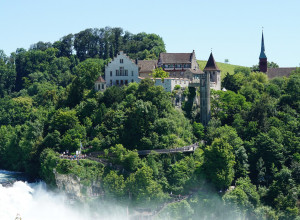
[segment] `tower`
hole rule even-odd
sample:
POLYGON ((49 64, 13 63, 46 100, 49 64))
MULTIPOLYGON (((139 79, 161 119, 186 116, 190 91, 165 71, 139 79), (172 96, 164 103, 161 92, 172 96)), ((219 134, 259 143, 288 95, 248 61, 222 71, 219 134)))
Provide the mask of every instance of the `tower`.
POLYGON ((207 72, 202 73, 204 74, 200 74, 200 122, 206 127, 210 119, 210 108, 211 110, 210 103, 210 74, 207 72))
POLYGON ((267 71, 267 57, 265 53, 264 38, 263 31, 262 33, 261 48, 261 50, 259 58, 259 71, 262 72, 266 73, 267 71))
POLYGON ((210 87, 216 90, 221 90, 221 72, 216 63, 213 56, 212 51, 211 53, 208 60, 206 65, 203 71, 206 73, 209 73, 210 77, 210 81, 211 83, 210 87))
POLYGON ((201 123, 205 126, 207 126, 208 122, 209 122, 211 114, 210 96, 210 92, 211 82, 214 86, 212 87, 216 89, 216 90, 220 90, 221 88, 220 75, 220 70, 217 66, 214 59, 212 52, 211 53, 207 63, 204 69, 203 70, 204 74, 200 74, 200 119, 201 123))

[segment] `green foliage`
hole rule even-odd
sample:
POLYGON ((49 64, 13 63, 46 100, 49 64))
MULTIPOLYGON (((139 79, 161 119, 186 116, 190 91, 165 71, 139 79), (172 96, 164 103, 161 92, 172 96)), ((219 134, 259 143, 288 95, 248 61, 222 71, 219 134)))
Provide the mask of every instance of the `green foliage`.
POLYGON ((107 152, 107 156, 110 155, 109 158, 114 163, 122 165, 128 171, 132 171, 130 172, 136 171, 141 163, 141 159, 139 157, 137 152, 128 150, 121 145, 122 144, 118 144, 113 147, 109 148, 107 152))
POLYGON ((256 189, 256 186, 252 184, 249 178, 241 178, 236 181, 236 185, 234 189, 225 193, 223 197, 223 199, 228 207, 233 208, 242 213, 246 211, 249 212, 253 211, 260 203, 260 197, 256 189))
POLYGON ((190 219, 193 217, 194 211, 190 205, 186 200, 184 200, 182 201, 168 205, 163 211, 162 213, 159 213, 159 217, 163 219, 170 219, 183 220, 190 219))
POLYGON ((234 116, 235 115, 244 111, 246 111, 251 107, 251 103, 247 102, 244 96, 240 94, 237 94, 231 91, 213 91, 212 94, 213 98, 211 102, 211 113, 212 117, 218 118, 221 120, 222 124, 229 124, 229 125, 233 122, 234 116))
POLYGON ((74 110, 68 110, 58 109, 60 110, 56 111, 53 117, 51 122, 52 126, 52 130, 56 130, 60 132, 62 134, 64 134, 67 130, 72 128, 79 123, 79 121, 76 115, 76 111, 74 110))
POLYGON ((157 68, 154 70, 153 70, 152 74, 153 78, 161 78, 162 82, 164 82, 164 78, 168 78, 169 77, 169 73, 164 71, 160 66, 159 68, 157 68))
POLYGON ((195 137, 199 140, 203 140, 203 139, 205 135, 204 130, 204 126, 200 123, 194 122, 193 125, 193 130, 195 137))
POLYGON ((197 121, 199 112, 194 100, 199 91, 194 88, 185 89, 182 94, 187 98, 182 105, 183 112, 172 105, 172 94, 165 92, 163 88, 154 86, 154 80, 147 79, 121 87, 110 87, 104 92, 93 91, 93 84, 96 78, 103 73, 105 64, 122 49, 133 59, 157 59, 159 53, 166 50, 163 41, 158 35, 142 33, 134 35, 119 28, 104 28, 102 29, 88 29, 74 35, 70 34, 53 43, 45 42, 37 42, 29 50, 19 49, 8 57, 0 49, 0 168, 25 172, 36 178, 41 178, 50 184, 55 185, 54 169, 61 174, 79 177, 82 186, 88 188, 93 182, 102 183, 105 198, 128 203, 132 206, 156 208, 163 202, 173 202, 168 193, 187 195, 192 192, 186 200, 169 205, 162 213, 165 218, 186 219, 197 219, 201 217, 208 219, 297 219, 299 212, 299 184, 300 180, 299 95, 300 82, 299 68, 288 77, 276 78, 269 81, 264 73, 250 72, 249 68, 217 63, 225 76, 222 84, 228 91, 212 91, 212 117, 206 129, 197 121), (73 153, 82 145, 87 154, 94 151, 104 151, 108 166, 89 160, 72 161, 60 159, 57 152, 69 151, 73 153), (194 153, 158 154, 154 153, 143 157, 138 156, 137 150, 168 149, 189 145, 203 139, 205 144, 200 146, 194 153), (205 188, 210 182, 214 185, 214 189, 205 188), (228 192, 222 191, 235 184, 235 189, 229 188, 228 192), (204 191, 195 193, 199 188, 204 191))
POLYGON ((230 186, 233 180, 234 176, 234 170, 235 158, 232 146, 228 143, 220 139, 216 138, 212 143, 212 145, 205 148, 204 155, 204 162, 203 166, 205 174, 208 180, 212 182, 217 189, 225 189, 230 186))
POLYGON ((84 89, 90 89, 93 87, 94 83, 99 75, 102 75, 104 71, 105 61, 100 59, 93 59, 89 58, 91 59, 86 59, 86 60, 78 64, 75 68, 75 73, 79 79, 80 83, 84 89))
POLYGON ((118 175, 115 171, 110 171, 110 173, 106 175, 103 179, 103 186, 106 192, 111 196, 115 196, 117 198, 121 198, 123 195, 124 197, 125 190, 124 192, 125 185, 124 178, 122 175, 118 175))
POLYGON ((298 198, 297 194, 297 190, 298 190, 292 177, 292 172, 286 167, 285 167, 279 171, 281 172, 276 173, 275 176, 274 180, 269 189, 265 198, 263 199, 267 202, 266 203, 281 210, 285 210, 287 212, 287 216, 290 216, 291 219, 297 216, 299 211, 296 207, 298 198))
MULTIPOLYGON (((147 59, 157 59, 160 52, 165 52, 165 46, 162 38, 155 34, 147 34, 143 32, 135 35, 130 33, 127 31, 124 32, 122 28, 117 27, 113 28, 109 27, 103 28, 87 29, 78 33, 74 35, 74 48, 76 52, 77 57, 82 61, 88 58, 98 58, 103 59, 112 58, 121 50, 128 54, 132 59, 138 59, 142 60, 147 59)), ((68 45, 66 48, 70 48, 68 45)), ((71 37, 68 38, 72 39, 71 37)))
POLYGON ((40 156, 41 164, 40 174, 43 179, 47 183, 54 186, 55 184, 55 177, 53 171, 54 167, 55 169, 57 165, 57 163, 59 160, 58 154, 56 153, 51 149, 47 148, 42 152, 40 156))
POLYGON ((181 160, 174 163, 169 169, 167 173, 167 175, 170 185, 170 191, 175 192, 173 193, 180 194, 185 193, 191 188, 196 188, 200 187, 200 177, 199 168, 200 170, 203 163, 203 158, 202 151, 195 159, 191 156, 189 157, 185 157, 181 160))
POLYGON ((153 180, 153 172, 151 168, 147 166, 143 166, 134 173, 129 176, 125 183, 126 185, 126 189, 128 192, 130 196, 137 204, 142 205, 144 204, 153 205, 159 202, 162 202, 165 198, 165 196, 162 190, 162 187, 157 182, 153 180))

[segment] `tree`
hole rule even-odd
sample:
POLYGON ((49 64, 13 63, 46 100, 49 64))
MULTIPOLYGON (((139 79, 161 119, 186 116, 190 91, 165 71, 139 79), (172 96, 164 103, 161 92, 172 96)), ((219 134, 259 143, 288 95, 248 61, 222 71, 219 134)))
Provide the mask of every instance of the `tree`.
POLYGON ((66 57, 70 58, 73 52, 74 36, 72 33, 61 38, 60 41, 55 42, 53 45, 53 47, 57 48, 59 50, 58 57, 66 57))
POLYGON ((194 134, 197 138, 199 140, 203 140, 203 139, 205 135, 204 130, 204 126, 200 123, 194 122, 193 125, 193 130, 194 134))
POLYGON ((234 211, 237 211, 243 215, 246 216, 253 216, 253 211, 260 203, 260 197, 256 189, 256 186, 252 184, 250 179, 248 177, 246 178, 240 178, 236 181, 236 185, 234 189, 227 192, 226 192, 224 196, 222 197, 225 202, 225 205, 230 209, 234 208, 233 212, 234 211))
POLYGON ((224 124, 232 124, 234 120, 234 115, 243 111, 247 111, 250 107, 252 105, 248 102, 247 102, 245 97, 241 94, 237 94, 231 91, 215 91, 211 94, 213 94, 213 98, 211 102, 212 106, 211 109, 212 113, 211 111, 212 116, 221 119, 223 125, 224 124))
POLYGON ((75 71, 76 74, 79 79, 80 83, 81 83, 83 88, 85 89, 89 89, 93 88, 94 83, 99 75, 102 75, 103 73, 105 63, 104 60, 98 59, 86 59, 86 60, 80 63, 76 66, 75 71))
POLYGON ((124 192, 125 184, 124 178, 122 175, 118 175, 115 171, 110 171, 103 179, 103 186, 106 193, 110 196, 111 196, 115 197, 119 199, 123 196, 124 196, 125 190, 124 192))
POLYGON ((249 76, 251 71, 250 68, 246 67, 236 67, 234 70, 234 74, 241 73, 245 75, 246 77, 249 76))
POLYGON ((226 189, 230 185, 233 180, 234 176, 234 170, 235 158, 232 146, 226 142, 218 138, 216 138, 213 142, 211 146, 207 146, 204 151, 204 161, 203 168, 206 176, 208 180, 212 182, 216 188, 222 190, 226 189))
POLYGON ((267 204, 272 206, 284 211, 287 218, 288 219, 294 219, 297 215, 298 217, 299 210, 297 207, 297 202, 298 198, 297 193, 297 188, 294 181, 292 177, 292 173, 287 167, 283 167, 275 176, 275 178, 269 189, 265 198, 264 199, 267 204))
POLYGON ((133 200, 135 202, 139 204, 143 204, 152 205, 157 204, 157 202, 161 202, 164 198, 165 197, 161 186, 157 182, 153 180, 153 172, 151 168, 147 166, 144 166, 140 168, 134 173, 130 174, 129 178, 126 180, 125 185, 126 183, 126 188, 130 196, 133 200))
POLYGON ((164 71, 160 66, 159 68, 157 68, 152 71, 152 74, 153 78, 161 78, 162 82, 164 82, 164 78, 168 78, 169 77, 169 73, 164 71))
POLYGON ((51 121, 51 127, 53 131, 56 130, 63 134, 68 130, 73 128, 75 125, 79 124, 79 121, 76 115, 76 114, 75 110, 69 110, 59 109, 54 115, 51 121))

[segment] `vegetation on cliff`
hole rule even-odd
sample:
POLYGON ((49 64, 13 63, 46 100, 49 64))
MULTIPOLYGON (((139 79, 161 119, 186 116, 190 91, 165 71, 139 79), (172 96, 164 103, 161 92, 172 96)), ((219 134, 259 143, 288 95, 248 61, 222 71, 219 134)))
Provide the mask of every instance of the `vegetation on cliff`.
POLYGON ((8 57, 0 52, 0 168, 26 172, 35 177, 41 177, 50 184, 55 184, 53 169, 62 174, 76 174, 87 187, 93 181, 100 181, 106 199, 141 207, 150 207, 157 210, 162 202, 171 202, 158 215, 178 219, 197 219, 200 215, 204 218, 219 218, 280 219, 296 219, 299 214, 300 149, 299 108, 300 70, 298 69, 288 78, 276 78, 269 81, 264 73, 252 72, 247 68, 236 68, 233 74, 227 74, 223 80, 223 85, 228 91, 212 91, 211 121, 206 129, 199 122, 199 112, 192 99, 199 93, 194 89, 188 89, 183 93, 187 98, 179 110, 172 105, 172 93, 165 92, 162 87, 156 87, 151 80, 143 80, 140 84, 132 83, 123 87, 110 87, 104 92, 94 92, 92 83, 103 72, 105 64, 118 50, 123 49, 133 58, 153 58, 165 50, 163 40, 158 35, 141 33, 134 35, 117 28, 89 29, 74 35, 69 35, 52 44, 40 42, 32 46, 29 50, 19 49, 8 57), (204 143, 192 154, 181 153, 160 155, 155 153, 140 157, 136 151, 140 150, 167 149, 185 146, 204 139, 204 143), (77 161, 60 158, 60 154, 68 151, 72 154, 82 146, 85 155, 96 151, 100 162, 84 159, 77 161), (97 35, 96 44, 87 44, 97 35))

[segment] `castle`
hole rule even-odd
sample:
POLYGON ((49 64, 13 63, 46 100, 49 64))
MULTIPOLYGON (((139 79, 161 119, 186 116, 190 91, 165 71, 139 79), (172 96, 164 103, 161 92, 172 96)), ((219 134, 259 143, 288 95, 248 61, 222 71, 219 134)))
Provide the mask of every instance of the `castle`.
POLYGON ((163 79, 157 78, 155 80, 155 85, 161 85, 167 92, 172 92, 176 86, 180 86, 180 88, 195 87, 200 87, 200 120, 202 124, 206 126, 208 124, 210 117, 210 89, 221 90, 221 72, 215 62, 212 52, 210 55, 207 63, 203 71, 199 68, 194 51, 191 53, 161 53, 158 60, 132 60, 121 50, 112 61, 105 66, 105 81, 101 75, 95 83, 95 90, 100 90, 102 91, 111 86, 120 86, 127 85, 131 82, 135 82, 139 83, 142 79, 148 78, 152 78, 152 73, 156 68, 160 67, 165 71, 169 73, 169 77, 163 79))
MULTIPOLYGON (((105 90, 106 87, 127 85, 131 82, 139 82, 143 79, 148 78, 153 78, 152 73, 156 68, 160 67, 165 71, 169 73, 169 77, 163 79, 157 78, 155 80, 155 84, 163 87, 167 92, 172 92, 176 86, 180 86, 181 88, 193 86, 196 83, 200 83, 200 75, 205 73, 199 68, 199 66, 196 59, 195 52, 189 53, 160 53, 158 60, 131 60, 122 50, 113 59, 110 63, 106 65, 104 79, 100 76, 95 83, 95 90, 105 90)), ((217 90, 221 90, 221 78, 220 71, 217 67, 217 71, 212 71, 207 68, 205 69, 210 72, 210 80, 209 84, 210 88, 217 90)), ((212 53, 211 54, 207 66, 212 66, 216 65, 214 61, 212 53)))

